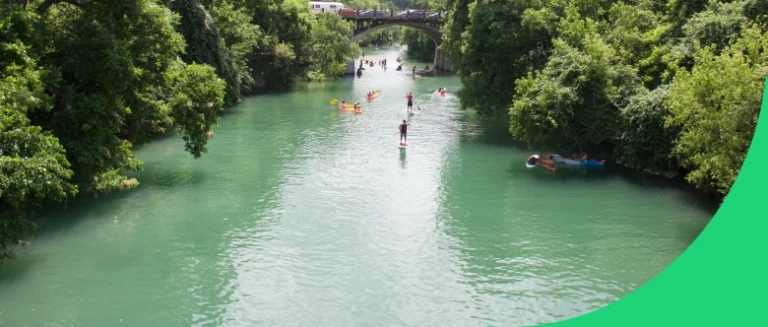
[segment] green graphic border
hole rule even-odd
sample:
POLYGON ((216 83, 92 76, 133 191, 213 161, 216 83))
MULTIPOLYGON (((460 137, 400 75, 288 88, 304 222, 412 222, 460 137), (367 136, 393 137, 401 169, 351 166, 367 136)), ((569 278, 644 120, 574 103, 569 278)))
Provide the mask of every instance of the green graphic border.
POLYGON ((742 168, 729 194, 709 224, 687 250, 665 270, 646 284, 620 300, 596 311, 552 325, 567 327, 574 326, 711 326, 763 325, 768 293, 768 205, 768 171, 760 167, 768 161, 768 116, 768 78, 766 80, 761 112, 753 140, 742 168))

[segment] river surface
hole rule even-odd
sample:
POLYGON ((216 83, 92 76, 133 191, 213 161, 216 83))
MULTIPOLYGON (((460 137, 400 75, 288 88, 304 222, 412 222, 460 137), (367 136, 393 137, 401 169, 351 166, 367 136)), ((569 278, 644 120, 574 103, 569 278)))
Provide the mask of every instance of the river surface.
POLYGON ((135 175, 142 184, 134 191, 101 197, 82 196, 40 213, 38 235, 16 260, 0 264, 0 326, 517 326, 561 320, 600 308, 637 289, 671 263, 698 235, 713 215, 711 205, 678 185, 614 168, 590 171, 561 169, 555 173, 525 168, 524 159, 533 151, 512 145, 505 129, 483 123, 460 110, 454 92, 462 86, 457 76, 412 78, 409 72, 395 72, 397 52, 376 52, 368 48, 367 58, 388 58, 390 69, 368 68, 363 76, 320 84, 299 84, 291 91, 249 97, 223 117, 203 159, 193 160, 178 136, 165 137, 136 151, 146 170, 135 175), (407 118, 405 95, 412 91, 420 111, 410 119, 409 149, 397 149, 399 121, 407 118), (364 113, 340 112, 328 102, 332 99, 361 101, 364 113), (383 93, 371 103, 363 100, 365 92, 378 89, 383 93), (445 86, 450 94, 444 98, 430 91, 445 86))

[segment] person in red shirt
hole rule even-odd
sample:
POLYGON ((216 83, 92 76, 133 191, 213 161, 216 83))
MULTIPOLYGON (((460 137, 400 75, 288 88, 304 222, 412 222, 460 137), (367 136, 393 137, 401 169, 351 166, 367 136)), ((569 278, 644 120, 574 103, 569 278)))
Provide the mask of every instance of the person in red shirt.
POLYGON ((413 96, 411 92, 409 92, 409 94, 407 96, 407 101, 408 99, 407 106, 407 110, 409 113, 412 112, 412 106, 413 96))
POLYGON ((409 123, 405 120, 403 120, 402 124, 399 125, 400 133, 400 144, 403 145, 407 145, 407 129, 409 125, 409 123))

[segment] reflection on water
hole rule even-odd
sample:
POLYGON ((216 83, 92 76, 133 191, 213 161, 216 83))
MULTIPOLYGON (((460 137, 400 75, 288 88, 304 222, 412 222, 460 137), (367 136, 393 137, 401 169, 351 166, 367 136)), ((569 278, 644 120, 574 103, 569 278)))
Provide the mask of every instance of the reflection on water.
MULTIPOLYGON (((147 168, 137 176, 142 184, 136 191, 94 199, 83 197, 41 214, 40 234, 17 260, 0 265, 0 324, 11 326, 82 325, 191 326, 446 326, 525 325, 559 320, 599 308, 634 290, 667 266, 692 242, 713 214, 707 204, 675 185, 618 169, 544 171, 524 167, 529 152, 511 142, 503 126, 465 116, 453 95, 442 97, 431 92, 442 86, 453 92, 461 87, 457 77, 441 76, 412 79, 410 73, 373 67, 359 77, 324 83, 299 84, 292 92, 275 92, 247 99, 222 120, 206 156, 197 161, 185 152, 179 138, 164 138, 138 151, 147 168), (363 114, 338 112, 331 99, 362 102, 363 114), (410 121, 408 149, 397 149, 398 125, 404 118, 410 121), (408 91, 422 110, 410 118, 405 112, 408 91), (362 97, 370 90, 383 90, 378 98, 369 102, 362 97)), ((397 58, 397 52, 368 53, 368 59, 397 58)), ((405 66, 422 65, 405 59, 405 66)))

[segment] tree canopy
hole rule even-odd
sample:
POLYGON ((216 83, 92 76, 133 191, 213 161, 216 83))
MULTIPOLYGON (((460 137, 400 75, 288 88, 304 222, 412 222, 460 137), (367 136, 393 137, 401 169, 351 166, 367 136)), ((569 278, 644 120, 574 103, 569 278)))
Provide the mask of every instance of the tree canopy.
POLYGON ((681 1, 621 0, 485 1, 449 0, 446 6, 449 12, 443 27, 444 39, 442 47, 452 60, 464 84, 460 99, 463 107, 475 109, 480 114, 508 119, 512 136, 534 147, 568 151, 580 148, 591 149, 626 166, 656 174, 672 175, 683 174, 688 181, 703 191, 721 198, 727 194, 741 167, 754 132, 766 74, 766 17, 768 1, 760 0, 721 1, 711 0, 681 1))
POLYGON ((180 132, 185 149, 196 159, 206 153, 212 131, 225 107, 237 104, 245 93, 288 85, 293 80, 306 78, 327 79, 342 76, 346 64, 355 54, 355 47, 350 45, 351 27, 337 16, 325 15, 315 18, 305 0, 106 0, 100 1, 54 0, 23 1, 8 0, 0 2, 0 100, 0 231, 0 260, 12 257, 9 246, 33 234, 35 226, 29 215, 46 201, 61 201, 80 192, 95 194, 136 188, 140 182, 128 176, 129 172, 143 169, 143 164, 132 152, 133 147, 150 142, 156 136, 172 129, 180 132))

